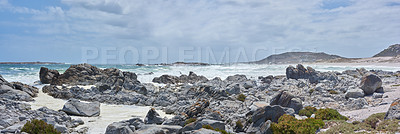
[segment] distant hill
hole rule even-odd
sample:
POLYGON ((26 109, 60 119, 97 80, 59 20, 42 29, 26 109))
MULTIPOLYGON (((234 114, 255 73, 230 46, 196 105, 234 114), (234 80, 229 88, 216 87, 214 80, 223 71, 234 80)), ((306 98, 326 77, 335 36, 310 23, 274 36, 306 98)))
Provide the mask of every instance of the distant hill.
POLYGON ((400 54, 400 44, 395 44, 390 46, 386 49, 385 49, 379 53, 373 56, 374 57, 394 57, 400 54))
POLYGON ((298 63, 311 62, 315 62, 327 60, 340 59, 346 59, 346 58, 336 55, 331 55, 321 52, 322 53, 304 52, 287 52, 285 53, 268 56, 267 58, 257 61, 253 62, 250 63, 263 64, 281 64, 298 63))

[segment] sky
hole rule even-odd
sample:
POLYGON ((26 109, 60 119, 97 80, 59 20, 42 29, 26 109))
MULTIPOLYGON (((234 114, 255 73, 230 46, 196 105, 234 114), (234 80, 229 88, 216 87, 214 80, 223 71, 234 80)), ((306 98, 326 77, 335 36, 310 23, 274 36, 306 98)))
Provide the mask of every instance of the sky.
POLYGON ((272 54, 295 51, 323 52, 348 57, 370 57, 393 44, 400 43, 400 0, 302 0, 298 1, 290 0, 34 0, 0 0, 0 62, 23 61, 45 61, 71 63, 80 63, 84 62, 104 64, 169 63, 180 61, 189 62, 224 63, 260 60, 272 54))

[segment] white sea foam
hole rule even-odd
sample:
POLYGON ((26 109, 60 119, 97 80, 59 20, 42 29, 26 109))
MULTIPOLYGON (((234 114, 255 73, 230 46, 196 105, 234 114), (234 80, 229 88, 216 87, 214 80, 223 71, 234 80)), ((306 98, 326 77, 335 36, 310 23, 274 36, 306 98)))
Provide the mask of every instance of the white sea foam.
MULTIPOLYGON (((164 74, 179 76, 182 74, 188 75, 190 71, 192 71, 199 75, 202 75, 210 79, 217 77, 224 79, 228 76, 238 74, 242 74, 246 75, 249 79, 255 79, 259 76, 276 75, 284 75, 286 68, 290 65, 268 65, 246 64, 236 64, 232 65, 221 65, 199 66, 147 66, 141 67, 125 65, 118 66, 108 65, 102 65, 101 68, 106 68, 115 67, 120 69, 124 71, 129 71, 138 74, 138 80, 142 82, 147 83, 151 82, 154 77, 158 77, 164 74)), ((39 80, 39 74, 40 66, 36 66, 34 67, 11 67, 3 70, 2 71, 0 67, 0 73, 6 80, 10 81, 18 81, 32 85, 34 82, 39 80)), ((392 66, 361 65, 353 64, 305 64, 305 66, 310 66, 319 71, 325 72, 328 71, 338 71, 340 72, 346 70, 360 68, 365 68, 369 70, 373 69, 377 70, 394 71, 399 71, 400 67, 392 66)), ((70 66, 66 65, 60 65, 58 66, 53 66, 48 68, 53 69, 57 69, 61 74, 70 66)))

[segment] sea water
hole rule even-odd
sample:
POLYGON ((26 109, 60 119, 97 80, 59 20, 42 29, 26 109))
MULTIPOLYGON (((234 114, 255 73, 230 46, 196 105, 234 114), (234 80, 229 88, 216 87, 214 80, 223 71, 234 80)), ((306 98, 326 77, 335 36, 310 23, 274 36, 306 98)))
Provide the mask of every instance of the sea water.
MULTIPOLYGON (((268 65, 246 64, 236 64, 232 65, 219 65, 197 66, 173 66, 151 65, 147 66, 125 65, 94 65, 102 69, 107 68, 115 68, 120 69, 123 71, 135 72, 138 76, 138 80, 143 83, 147 83, 151 82, 154 77, 158 77, 165 74, 172 75, 180 76, 182 74, 188 75, 191 70, 198 75, 202 75, 210 79, 217 77, 224 79, 228 76, 238 74, 242 74, 246 76, 251 79, 255 79, 259 76, 278 75, 284 75, 286 68, 290 65, 268 65)), ((68 64, 46 65, 30 65, 26 64, 20 65, 2 64, 4 65, 0 65, 0 73, 4 78, 10 82, 14 81, 18 81, 24 83, 32 85, 35 81, 39 81, 39 73, 40 67, 48 67, 46 68, 57 70, 62 73, 71 66, 68 64)), ((315 70, 324 72, 329 71, 337 71, 341 72, 345 70, 360 68, 365 68, 368 70, 375 69, 373 70, 396 71, 400 71, 400 67, 392 66, 376 66, 370 65, 366 66, 356 65, 331 65, 312 64, 304 66, 312 66, 315 70)))

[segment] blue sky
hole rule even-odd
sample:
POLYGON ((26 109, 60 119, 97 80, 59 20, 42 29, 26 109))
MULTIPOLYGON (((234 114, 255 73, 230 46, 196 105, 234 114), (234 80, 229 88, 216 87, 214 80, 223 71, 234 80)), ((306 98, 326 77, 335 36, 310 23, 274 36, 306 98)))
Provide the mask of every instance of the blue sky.
POLYGON ((72 63, 88 62, 93 63, 107 63, 111 64, 120 63, 152 63, 184 61, 189 62, 209 62, 214 63, 258 60, 270 55, 290 51, 303 51, 324 52, 349 57, 370 57, 392 44, 400 43, 400 0, 381 0, 377 1, 365 0, 311 0, 299 1, 281 0, 277 1, 267 0, 150 0, 37 0, 0 0, 0 61, 48 61, 72 63))

